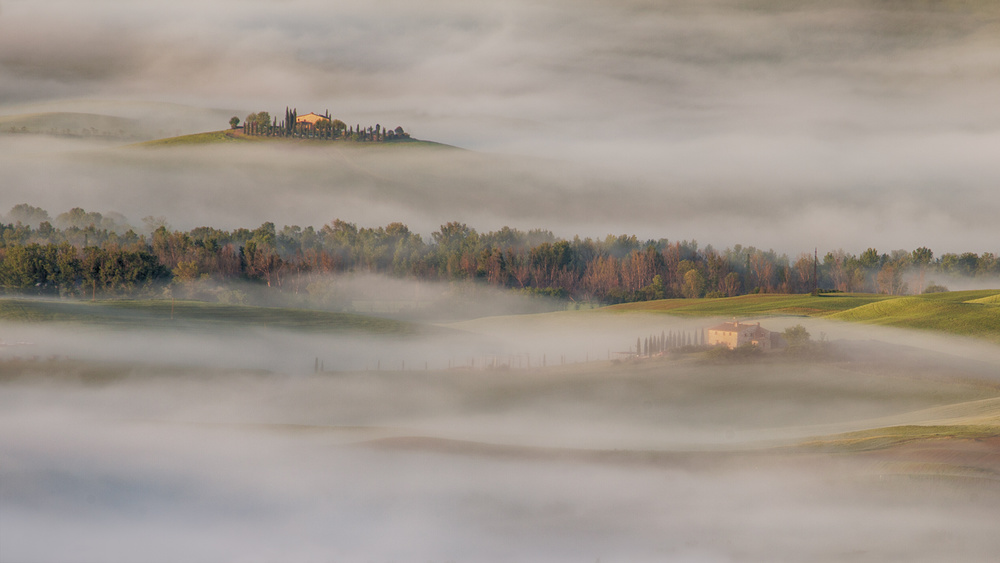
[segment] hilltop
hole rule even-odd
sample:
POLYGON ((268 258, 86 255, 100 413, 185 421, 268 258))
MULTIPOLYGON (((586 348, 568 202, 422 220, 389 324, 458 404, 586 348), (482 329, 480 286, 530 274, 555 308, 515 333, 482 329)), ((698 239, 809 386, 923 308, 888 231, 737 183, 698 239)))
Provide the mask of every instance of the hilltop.
MULTIPOLYGON (((292 141, 309 144, 332 140, 353 142, 360 144, 386 143, 455 148, 445 144, 412 138, 400 128, 376 132, 374 127, 335 129, 344 122, 326 119, 318 124, 302 122, 289 126, 282 125, 282 131, 261 124, 266 115, 266 111, 247 116, 256 119, 248 127, 243 125, 225 130, 189 133, 183 131, 197 131, 220 121, 221 116, 230 114, 232 110, 190 108, 170 104, 130 103, 117 105, 97 102, 68 104, 69 108, 81 111, 47 111, 53 109, 45 105, 19 107, 14 110, 25 112, 9 115, 0 115, 0 135, 40 135, 84 139, 97 139, 132 142, 141 147, 163 147, 263 141, 292 141)), ((295 114, 290 112, 291 123, 295 123, 295 114)))
POLYGON ((375 143, 342 139, 326 140, 289 137, 268 137, 248 135, 240 128, 207 132, 170 137, 152 140, 134 144, 129 147, 154 148, 224 144, 252 144, 271 143, 290 144, 323 145, 331 143, 359 145, 401 145, 448 148, 457 148, 446 144, 410 138, 400 139, 386 142, 375 143))

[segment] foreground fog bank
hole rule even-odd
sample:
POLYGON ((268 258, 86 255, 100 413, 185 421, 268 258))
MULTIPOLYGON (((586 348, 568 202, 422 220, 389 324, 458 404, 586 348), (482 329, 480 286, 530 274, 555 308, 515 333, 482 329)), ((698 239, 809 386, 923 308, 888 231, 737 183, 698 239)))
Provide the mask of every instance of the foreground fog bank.
POLYGON ((795 444, 819 435, 899 424, 995 425, 1000 401, 997 348, 965 340, 791 318, 762 321, 775 331, 802 321, 817 339, 822 331, 846 354, 835 359, 716 364, 683 357, 610 363, 604 355, 654 330, 696 331, 711 321, 660 316, 577 312, 465 321, 432 336, 376 337, 268 329, 125 331, 54 325, 3 324, 0 377, 0 561, 387 561, 607 561, 940 560, 987 561, 1000 547, 992 528, 1000 495, 996 439, 922 441, 917 447, 830 454, 768 448, 773 444, 795 444), (477 366, 416 365, 415 355, 442 360, 475 351, 477 366), (509 366, 484 369, 484 360, 507 350, 509 366), (531 353, 532 369, 510 362, 518 351, 531 353), (325 360, 325 373, 312 373, 317 356, 325 360), (405 370, 384 365, 405 359, 405 370))
POLYGON ((579 462, 527 460, 340 447, 319 438, 224 429, 65 427, 12 426, 5 419, 1 522, 3 561, 284 561, 323 562, 344 560, 425 561, 752 561, 797 560, 832 561, 938 560, 988 561, 999 546, 992 531, 998 495, 995 488, 878 474, 868 465, 843 462, 762 468, 756 459, 720 470, 691 471, 674 467, 620 466, 579 462), (11 443, 13 431, 51 442, 46 451, 11 443))

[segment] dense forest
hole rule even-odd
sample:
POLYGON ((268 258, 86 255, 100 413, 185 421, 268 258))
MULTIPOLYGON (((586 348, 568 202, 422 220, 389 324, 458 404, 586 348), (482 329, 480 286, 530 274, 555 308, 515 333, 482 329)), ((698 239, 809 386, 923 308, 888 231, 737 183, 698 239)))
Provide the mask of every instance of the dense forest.
POLYGON ((959 276, 995 278, 1000 274, 1000 262, 992 252, 935 255, 928 247, 882 253, 871 247, 857 256, 840 250, 802 253, 796 257, 739 245, 721 251, 689 241, 641 240, 632 235, 564 240, 545 230, 522 231, 506 227, 485 234, 459 222, 446 223, 427 240, 400 222, 368 229, 339 219, 319 228, 265 224, 256 228, 227 231, 205 226, 186 231, 170 229, 163 218, 146 217, 143 230, 132 227, 121 215, 90 212, 76 208, 52 218, 43 209, 23 204, 13 207, 0 224, 0 288, 7 294, 92 297, 156 295, 177 291, 188 297, 203 297, 204 287, 222 288, 243 281, 268 292, 300 295, 314 290, 316 282, 347 273, 367 272, 415 280, 451 281, 466 280, 525 293, 581 301, 612 303, 670 298, 720 297, 754 293, 801 293, 831 291, 901 294, 943 290, 930 276, 947 279, 959 276))

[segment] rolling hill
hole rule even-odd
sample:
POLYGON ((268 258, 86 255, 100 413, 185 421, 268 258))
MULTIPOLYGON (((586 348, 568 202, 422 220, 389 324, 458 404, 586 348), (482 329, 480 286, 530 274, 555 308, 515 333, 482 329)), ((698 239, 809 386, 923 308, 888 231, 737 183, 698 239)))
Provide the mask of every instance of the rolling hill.
POLYGON ((0 116, 0 133, 9 134, 38 134, 77 137, 119 139, 123 140, 147 138, 142 122, 136 119, 89 113, 61 112, 49 112, 4 116, 0 116))
POLYGON ((970 336, 1000 343, 1000 290, 972 290, 908 296, 896 296, 865 294, 822 294, 818 296, 762 294, 715 299, 675 299, 618 305, 606 308, 605 311, 660 313, 688 317, 724 317, 803 316, 904 328, 933 330, 955 335, 970 336))
POLYGON ((445 144, 411 138, 382 142, 358 142, 341 140, 321 140, 290 138, 250 136, 244 135, 241 129, 228 129, 152 140, 139 143, 129 146, 143 148, 158 148, 239 143, 260 143, 265 142, 285 144, 299 144, 319 147, 333 145, 342 145, 347 144, 366 147, 409 146, 456 148, 445 144))

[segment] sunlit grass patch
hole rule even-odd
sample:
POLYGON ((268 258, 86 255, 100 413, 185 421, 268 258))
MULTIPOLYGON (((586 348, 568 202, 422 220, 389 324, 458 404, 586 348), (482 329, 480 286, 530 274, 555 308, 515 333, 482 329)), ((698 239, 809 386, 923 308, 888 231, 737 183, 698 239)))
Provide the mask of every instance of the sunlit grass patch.
POLYGON ((798 449, 831 453, 844 452, 854 452, 884 449, 911 442, 925 440, 960 439, 979 439, 1000 437, 1000 426, 980 425, 929 426, 913 425, 906 425, 872 429, 824 437, 818 437, 801 443, 794 448, 798 449))
POLYGON ((714 316, 719 317, 805 316, 906 328, 933 330, 964 336, 972 336, 1000 343, 1000 306, 1000 294, 995 290, 974 290, 901 297, 888 295, 839 293, 835 294, 805 295, 763 294, 711 299, 675 299, 617 305, 601 309, 605 311, 659 313, 690 317, 714 316))
POLYGON ((1000 342, 1000 308, 980 303, 970 303, 970 297, 981 299, 982 292, 956 292, 952 294, 936 294, 921 296, 896 298, 866 305, 830 316, 832 319, 905 328, 914 328, 940 331, 960 335, 977 337, 1000 342))
POLYGON ((218 131, 186 135, 161 139, 130 145, 131 147, 152 148, 178 146, 200 145, 205 144, 236 143, 255 143, 267 139, 262 137, 255 137, 243 135, 239 130, 224 130, 218 131))
POLYGON ((974 304, 993 305, 1000 305, 1000 293, 976 299, 971 299, 964 302, 966 303, 974 304))
POLYGON ((868 294, 822 294, 818 296, 777 294, 752 294, 727 298, 673 299, 616 305, 603 309, 609 311, 634 312, 668 312, 675 315, 690 316, 734 316, 791 315, 824 316, 882 300, 891 299, 891 296, 868 294))

